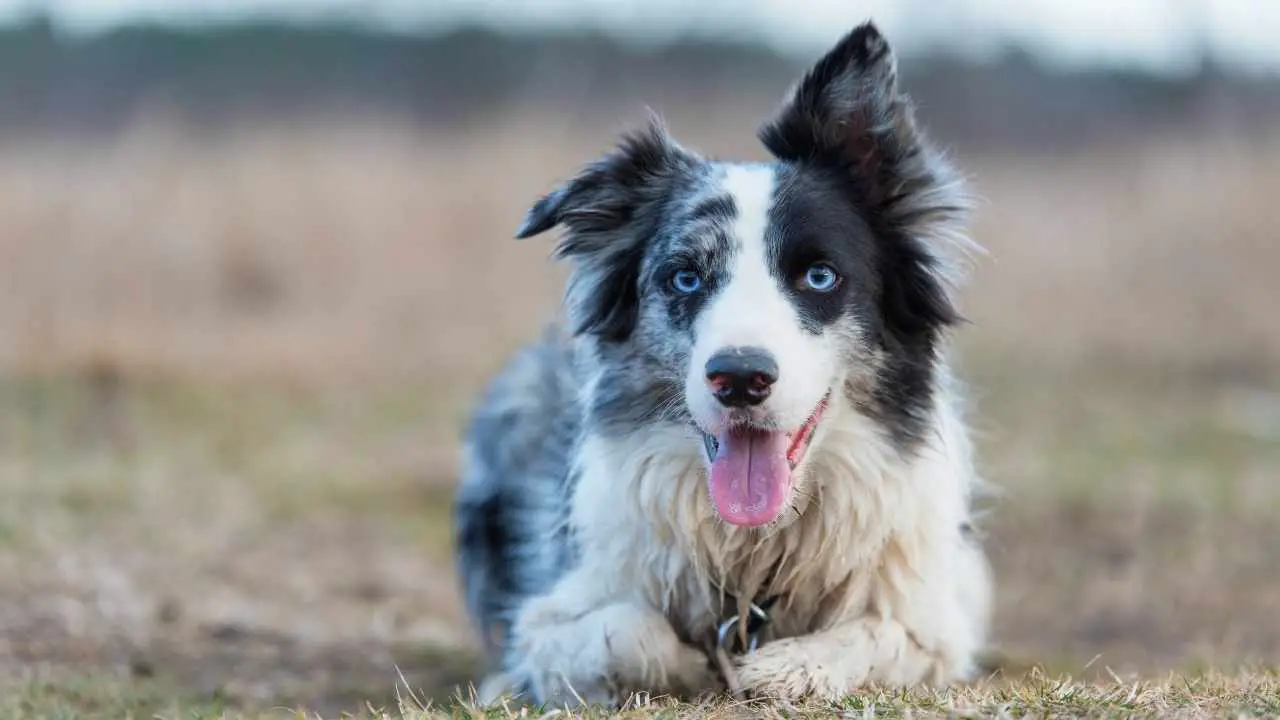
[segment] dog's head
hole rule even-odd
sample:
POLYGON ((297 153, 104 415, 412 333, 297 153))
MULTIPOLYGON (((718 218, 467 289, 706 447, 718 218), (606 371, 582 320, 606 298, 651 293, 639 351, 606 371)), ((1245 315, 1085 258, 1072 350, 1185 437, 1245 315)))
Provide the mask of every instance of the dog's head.
POLYGON ((649 424, 667 422, 691 426, 690 443, 705 452, 712 498, 723 520, 739 526, 761 526, 779 519, 804 475, 806 452, 825 417, 837 412, 859 412, 874 418, 902 451, 921 440, 931 411, 936 347, 941 330, 958 319, 945 285, 943 245, 960 239, 966 206, 954 176, 916 128, 908 99, 897 89, 895 61, 886 40, 869 22, 851 31, 807 73, 759 136, 774 161, 758 164, 712 161, 678 145, 656 121, 535 204, 517 235, 524 238, 563 224, 567 230, 555 253, 574 262, 565 301, 572 332, 591 341, 603 373, 589 400, 593 426, 604 432, 643 432, 649 424))

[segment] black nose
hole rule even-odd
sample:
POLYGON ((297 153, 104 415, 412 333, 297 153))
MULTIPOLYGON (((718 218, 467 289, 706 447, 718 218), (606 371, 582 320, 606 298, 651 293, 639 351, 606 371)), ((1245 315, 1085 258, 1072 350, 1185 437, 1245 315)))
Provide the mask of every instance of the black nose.
POLYGON ((713 393, 720 403, 729 407, 741 407, 759 404, 767 398, 778 376, 777 364, 771 353, 761 348, 749 347, 737 347, 723 350, 712 356, 705 366, 706 378, 713 393))

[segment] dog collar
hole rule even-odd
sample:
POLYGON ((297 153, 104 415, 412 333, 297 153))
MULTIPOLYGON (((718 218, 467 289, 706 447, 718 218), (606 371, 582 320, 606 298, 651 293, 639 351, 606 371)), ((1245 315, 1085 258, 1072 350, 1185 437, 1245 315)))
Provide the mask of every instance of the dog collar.
MULTIPOLYGON (((715 637, 708 652, 708 659, 711 665, 719 674, 731 696, 743 697, 743 689, 738 679, 736 666, 731 657, 753 651, 761 644, 763 634, 772 621, 771 610, 781 596, 771 595, 749 603, 745 619, 737 612, 725 617, 717 624, 715 637)), ((736 596, 724 591, 723 587, 713 581, 713 586, 723 601, 730 600, 733 604, 725 603, 727 607, 734 608, 738 607, 736 596)))
POLYGON ((762 634, 772 620, 770 612, 780 596, 774 594, 758 602, 754 601, 750 603, 745 621, 737 612, 722 620, 717 627, 716 646, 732 654, 741 654, 754 650, 759 646, 762 634))
MULTIPOLYGON (((779 594, 758 596, 749 603, 744 617, 737 610, 740 604, 736 595, 727 591, 722 583, 712 580, 713 591, 722 598, 722 606, 726 611, 720 618, 716 627, 715 648, 731 654, 742 654, 756 649, 762 642, 764 632, 772 622, 772 609, 780 598, 779 594)), ((769 589, 779 570, 776 566, 770 574, 770 580, 762 586, 769 589)))

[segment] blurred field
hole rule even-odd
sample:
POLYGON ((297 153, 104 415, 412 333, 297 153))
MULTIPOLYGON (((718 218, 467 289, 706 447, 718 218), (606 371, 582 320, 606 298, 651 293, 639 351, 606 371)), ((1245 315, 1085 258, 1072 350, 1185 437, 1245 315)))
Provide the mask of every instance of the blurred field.
MULTIPOLYGON (((445 698, 479 671, 450 568, 447 523, 457 432, 473 392, 516 343, 533 335, 557 301, 562 271, 546 263, 550 242, 509 240, 529 201, 605 147, 621 126, 517 113, 446 135, 382 119, 328 117, 299 125, 245 126, 202 135, 153 115, 112 141, 24 136, 0 140, 0 374, 0 534, 0 678, 22 687, 28 710, 51 696, 78 709, 110 706, 122 686, 139 714, 163 711, 174 697, 217 708, 307 707, 329 713, 393 703, 400 676, 426 697, 445 698)), ((969 319, 961 362, 977 396, 984 467, 1005 494, 993 509, 988 540, 1000 586, 995 628, 1006 675, 1035 665, 1090 678, 1280 663, 1280 529, 1280 284, 1280 135, 1253 143, 1176 134, 1067 156, 959 156, 982 200, 974 232, 991 254, 979 260, 962 304, 969 319)), ((754 126, 771 105, 663 108, 679 138, 711 153, 756 157, 754 126)))

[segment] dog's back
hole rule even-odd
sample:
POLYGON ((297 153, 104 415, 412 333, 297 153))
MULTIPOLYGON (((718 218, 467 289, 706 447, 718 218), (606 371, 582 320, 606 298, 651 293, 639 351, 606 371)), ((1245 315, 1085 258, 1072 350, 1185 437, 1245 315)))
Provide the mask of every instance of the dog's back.
POLYGON ((454 505, 454 538, 457 562, 469 614, 478 624, 488 652, 495 658, 502 657, 509 618, 523 599, 546 590, 572 562, 573 550, 568 533, 567 516, 570 493, 569 455, 580 426, 576 383, 568 340, 553 326, 537 341, 518 351, 489 385, 467 429, 461 482, 454 505))

